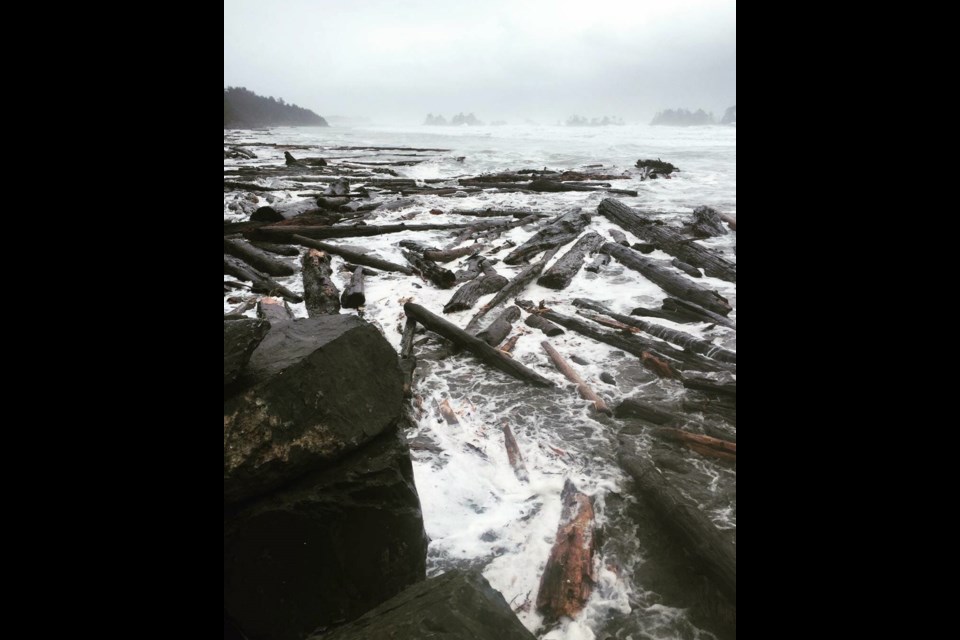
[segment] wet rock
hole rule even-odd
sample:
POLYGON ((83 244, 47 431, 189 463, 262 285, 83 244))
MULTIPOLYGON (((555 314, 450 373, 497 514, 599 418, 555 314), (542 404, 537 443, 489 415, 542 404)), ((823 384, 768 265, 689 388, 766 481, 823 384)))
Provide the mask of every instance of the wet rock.
POLYGON ((605 382, 605 383, 610 385, 617 386, 616 379, 610 374, 606 372, 602 372, 599 377, 600 377, 601 381, 605 382))
POLYGON ((407 446, 399 430, 391 429, 327 469, 307 474, 279 491, 234 510, 224 511, 224 606, 227 614, 251 640, 299 640, 315 629, 350 621, 425 577, 427 541, 407 446))
POLYGON ((224 322, 224 386, 231 384, 237 379, 250 359, 251 355, 266 335, 270 328, 270 323, 260 319, 240 318, 229 319, 225 317, 224 322))
POLYGON ((377 638, 395 638, 399 639, 432 638, 447 640, 533 640, 534 636, 520 623, 502 595, 490 586, 479 570, 454 570, 411 587, 352 623, 328 633, 316 633, 307 640, 365 640, 377 638))
POLYGON ((590 364, 587 360, 579 356, 575 355, 570 355, 570 360, 579 365, 586 366, 590 364))
POLYGON ((229 503, 265 493, 303 474, 328 464, 378 435, 395 422, 400 413, 402 382, 396 353, 374 326, 352 315, 343 314, 296 320, 274 327, 251 355, 244 378, 245 386, 224 402, 224 502, 229 503))

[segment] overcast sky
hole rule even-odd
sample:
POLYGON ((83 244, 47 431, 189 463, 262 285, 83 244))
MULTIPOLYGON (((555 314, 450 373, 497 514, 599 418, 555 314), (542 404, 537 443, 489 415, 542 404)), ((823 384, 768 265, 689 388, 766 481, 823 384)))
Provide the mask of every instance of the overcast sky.
POLYGON ((628 121, 646 121, 660 109, 681 107, 713 111, 718 118, 736 101, 736 0, 472 0, 224 0, 224 86, 244 86, 260 94, 280 97, 323 115, 363 116, 392 121, 421 121, 429 111, 450 117, 458 112, 473 112, 482 120, 529 118, 547 123, 572 115, 621 117, 628 121))

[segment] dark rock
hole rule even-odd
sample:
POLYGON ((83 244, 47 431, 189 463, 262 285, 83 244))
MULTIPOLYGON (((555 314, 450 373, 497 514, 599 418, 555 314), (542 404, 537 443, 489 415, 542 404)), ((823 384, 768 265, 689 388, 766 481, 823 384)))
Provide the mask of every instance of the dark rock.
POLYGON ((409 639, 432 638, 439 640, 533 640, 534 636, 519 621, 501 594, 490 586, 478 570, 465 571, 454 570, 411 587, 350 624, 325 634, 316 633, 307 640, 328 640, 409 639))
POLYGON ((615 378, 610 374, 606 372, 602 372, 599 377, 600 377, 601 381, 614 386, 618 386, 617 385, 615 378))
POLYGON ((334 461, 380 433, 395 421, 400 412, 402 386, 396 353, 374 326, 352 315, 328 315, 293 321, 274 327, 251 356, 244 380, 247 386, 224 402, 224 502, 228 503, 265 493, 307 472, 334 461))
POLYGON ((281 490, 234 511, 224 511, 224 609, 250 640, 299 640, 318 627, 326 627, 352 620, 425 577, 427 541, 407 446, 399 429, 382 434, 329 469, 310 473, 281 490))
POLYGON ((289 200, 257 208, 251 215, 250 220, 256 222, 278 222, 291 219, 299 216, 323 214, 318 205, 316 199, 304 199, 300 200, 289 200))
POLYGON ((239 376, 250 359, 251 355, 266 335, 270 328, 270 323, 263 320, 247 318, 229 319, 225 317, 224 322, 224 386, 233 383, 239 376))
POLYGON ((344 177, 340 177, 333 183, 324 190, 324 196, 346 196, 350 191, 350 184, 348 179, 344 177))

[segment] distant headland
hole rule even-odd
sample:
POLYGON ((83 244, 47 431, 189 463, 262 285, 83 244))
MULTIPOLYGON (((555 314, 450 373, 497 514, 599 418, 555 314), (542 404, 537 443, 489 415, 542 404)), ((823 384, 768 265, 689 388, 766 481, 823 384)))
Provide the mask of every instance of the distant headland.
POLYGON ((282 98, 266 97, 260 96, 244 87, 226 87, 224 91, 224 129, 254 128, 268 126, 329 126, 326 120, 312 111, 293 104, 285 103, 282 98))

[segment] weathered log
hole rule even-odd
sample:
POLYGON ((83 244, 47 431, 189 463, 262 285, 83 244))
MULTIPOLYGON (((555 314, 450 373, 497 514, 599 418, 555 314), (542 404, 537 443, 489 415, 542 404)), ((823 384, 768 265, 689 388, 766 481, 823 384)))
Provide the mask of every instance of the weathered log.
POLYGON ((251 221, 275 222, 292 219, 305 215, 320 211, 319 207, 315 199, 304 199, 293 201, 281 201, 268 205, 260 207, 254 211, 250 218, 251 221))
POLYGON ((517 343, 522 334, 518 333, 509 338, 505 344, 501 347, 499 347, 499 350, 507 354, 511 354, 517 343))
POLYGON ((699 321, 718 324, 735 329, 736 325, 733 321, 698 304, 687 300, 668 297, 662 301, 662 308, 665 312, 669 313, 685 315, 693 318, 699 321))
POLYGON ((370 268, 352 264, 347 262, 342 262, 340 267, 340 271, 345 271, 352 274, 360 267, 363 271, 363 275, 366 277, 376 276, 380 275, 380 272, 376 270, 370 268))
POLYGON ((600 203, 597 210, 612 221, 638 237, 654 244, 660 249, 687 263, 700 268, 708 275, 732 282, 736 282, 736 265, 726 260, 707 248, 686 238, 673 228, 646 217, 615 199, 607 198, 600 203))
POLYGON ((638 191, 625 189, 601 188, 567 182, 559 182, 543 178, 532 181, 523 187, 531 191, 542 192, 590 191, 604 191, 620 195, 632 196, 634 197, 638 195, 638 191))
POLYGON ((482 273, 489 275, 497 274, 491 263, 485 256, 475 255, 465 261, 465 269, 459 270, 455 274, 457 283, 462 283, 467 282, 476 278, 482 273))
POLYGON ((403 395, 406 399, 412 396, 413 375, 416 365, 416 357, 412 354, 413 344, 413 339, 415 334, 417 323, 411 318, 407 318, 402 336, 400 355, 400 369, 402 374, 403 386, 403 395))
POLYGON ((612 243, 607 243, 602 246, 603 251, 608 253, 629 268, 639 272, 666 292, 671 295, 691 301, 716 313, 724 315, 728 314, 732 309, 727 300, 718 293, 694 282, 680 275, 656 261, 644 257, 631 249, 612 243))
POLYGON ((280 255, 291 257, 300 255, 300 251, 296 246, 256 241, 251 241, 250 244, 264 251, 280 255))
POLYGON ((595 252, 604 242, 599 233, 589 232, 580 238, 569 251, 559 258, 537 281, 539 285, 559 290, 567 287, 580 269, 586 254, 595 252))
POLYGON ((352 276, 350 282, 344 290, 341 296, 341 306, 345 308, 359 308, 365 304, 365 299, 363 277, 363 267, 357 267, 352 276))
POLYGON ((416 251, 426 258, 435 262, 444 263, 450 262, 464 256, 473 255, 485 249, 485 245, 478 243, 453 249, 443 250, 427 247, 419 243, 411 241, 400 241, 400 246, 416 251))
POLYGON ((622 231, 615 229, 610 229, 609 234, 615 243, 620 244, 623 246, 627 247, 631 246, 625 235, 622 231))
POLYGON ((736 218, 728 214, 718 213, 719 217, 728 224, 728 225, 732 230, 736 231, 736 218))
POLYGON ((529 482, 529 475, 520 451, 509 425, 505 423, 502 426, 507 454, 509 463, 518 479, 522 482, 529 482))
POLYGON ((717 417, 729 423, 735 427, 737 423, 736 412, 736 400, 728 397, 709 397, 702 400, 692 400, 685 396, 681 403, 683 410, 687 412, 691 412, 707 414, 717 417))
POLYGON ((416 224, 409 224, 402 223, 390 225, 366 225, 362 224, 335 226, 268 225, 251 232, 256 237, 285 237, 291 234, 296 234, 311 238, 320 239, 354 237, 364 237, 411 231, 462 229, 470 226, 470 223, 416 224))
POLYGON ((488 327, 476 334, 476 337, 482 340, 494 348, 501 343, 511 330, 513 322, 520 318, 521 313, 519 308, 512 304, 504 310, 488 327))
POLYGON ((631 315, 659 318, 669 320, 673 322, 684 324, 703 322, 702 317, 696 316, 689 314, 671 311, 667 311, 662 309, 651 309, 644 307, 636 307, 631 311, 631 315))
POLYGON ((592 402, 595 411, 611 415, 612 412, 605 403, 585 382, 562 357, 548 341, 542 341, 541 345, 555 366, 567 379, 576 384, 579 395, 583 398, 592 402))
POLYGON ((542 576, 536 602, 536 608, 544 617, 544 622, 548 624, 555 622, 564 616, 574 618, 582 609, 590 595, 595 579, 593 560, 596 542, 594 534, 594 512, 592 499, 578 490, 571 481, 567 478, 561 496, 563 507, 555 541, 542 576))
POLYGON ((439 410, 443 419, 451 426, 459 426, 459 421, 455 413, 449 403, 449 399, 444 399, 439 405, 439 410))
POLYGON ((259 318, 266 320, 270 323, 271 327, 275 327, 285 322, 291 322, 294 318, 294 314, 284 300, 272 297, 263 297, 258 301, 257 308, 257 314, 259 318))
POLYGON ((717 210, 707 206, 699 206, 693 210, 693 218, 688 224, 688 229, 690 234, 696 237, 705 238, 713 237, 727 234, 728 232, 723 225, 723 220, 717 210))
POLYGON ((241 316, 247 311, 256 307, 258 300, 259 299, 251 297, 244 300, 239 304, 224 315, 241 316))
POLYGON ((686 497, 666 479, 650 460, 622 447, 619 457, 620 464, 634 480, 639 493, 646 499, 647 503, 669 531, 677 538, 697 564, 734 606, 736 602, 736 549, 725 532, 720 531, 698 505, 686 497))
POLYGON ((522 210, 505 210, 488 208, 484 210, 467 210, 455 209, 449 213, 452 215, 457 215, 477 217, 498 217, 511 216, 518 219, 522 219, 532 216, 545 216, 546 214, 522 210))
POLYGON ((561 246, 570 242, 576 238, 590 222, 590 216, 577 209, 561 216, 544 228, 538 231, 523 244, 515 249, 504 258, 504 263, 514 265, 526 260, 543 251, 561 246))
POLYGON ((423 278, 428 280, 439 288, 444 289, 450 288, 456 284, 456 277, 454 273, 437 265, 436 263, 408 250, 403 250, 402 254, 408 262, 410 262, 423 278))
POLYGON ((714 359, 723 362, 736 364, 736 352, 728 350, 686 333, 651 323, 626 315, 617 313, 596 302, 581 298, 573 299, 573 305, 579 307, 593 310, 608 316, 625 324, 639 329, 653 336, 667 341, 691 351, 714 359))
POLYGON ((548 336, 554 336, 563 334, 564 330, 555 324, 538 315, 531 313, 524 321, 526 325, 536 329, 538 329, 548 336))
MULTIPOLYGON (((694 443, 732 455, 735 460, 736 452, 736 442, 734 442, 710 436, 692 433, 680 429, 672 428, 659 428, 652 431, 654 435, 661 438, 673 441, 685 443, 694 443)), ((717 456, 726 459, 729 459, 723 456, 717 456)))
MULTIPOLYGON (((665 358, 651 343, 631 334, 613 333, 602 330, 595 326, 578 318, 561 314, 549 309, 537 309, 531 301, 517 300, 516 304, 530 313, 541 316, 578 333, 621 349, 638 357, 643 365, 658 375, 661 375, 662 367, 658 367, 656 361, 650 359, 651 355, 665 358)), ((680 377, 674 373, 670 373, 667 377, 680 377)), ((679 368, 679 364, 672 365, 679 368)))
POLYGON ((657 249, 656 245, 649 243, 635 243, 630 247, 643 254, 649 254, 657 249))
POLYGON ((540 261, 527 266, 518 273, 514 278, 477 312, 465 328, 468 334, 474 332, 479 319, 510 297, 519 295, 526 286, 541 273, 548 261, 555 255, 559 248, 555 248, 546 252, 540 261))
POLYGON ((308 249, 301 259, 305 304, 309 318, 321 315, 338 314, 341 307, 339 296, 340 292, 331 279, 330 257, 327 253, 314 249, 308 249))
POLYGON ((358 265, 366 266, 385 271, 401 273, 407 275, 413 275, 413 270, 407 266, 396 264, 380 258, 344 247, 322 242, 298 235, 292 235, 290 239, 302 246, 318 249, 334 255, 338 255, 349 261, 358 265))
POLYGON ((279 294, 286 300, 292 302, 302 302, 303 298, 266 276, 249 267, 235 257, 224 254, 224 274, 230 275, 239 279, 252 282, 251 291, 270 295, 279 294))
POLYGON ((597 253, 591 264, 585 267, 586 271, 598 273, 610 262, 610 256, 605 253, 597 253))
POLYGON ((720 382, 705 378, 689 376, 690 377, 684 377, 683 382, 684 387, 704 392, 713 395, 730 396, 736 399, 736 382, 720 382))
POLYGON ((450 313, 470 309, 481 296, 499 291, 508 283, 507 278, 494 272, 490 275, 485 275, 466 283, 459 288, 443 308, 443 313, 450 313))
POLYGON ((242 240, 235 240, 224 238, 224 252, 238 258, 259 271, 271 276, 287 276, 292 275, 296 272, 293 267, 273 257, 242 240))
POLYGON ((618 418, 637 418, 659 426, 694 429, 710 436, 733 442, 736 442, 736 434, 728 432, 685 415, 677 414, 660 407, 636 398, 626 398, 615 409, 614 416, 618 418))
POLYGON ((472 353, 485 363, 516 378, 538 386, 553 387, 554 385, 551 381, 495 349, 480 339, 470 335, 456 326, 440 317, 433 314, 420 305, 408 301, 404 306, 404 310, 408 318, 412 318, 428 329, 435 332, 472 353))
POLYGON ((521 219, 506 223, 501 222, 498 220, 489 220, 475 223, 471 225, 458 234, 450 245, 454 247, 468 240, 486 239, 491 240, 496 238, 504 231, 517 227, 538 223, 541 219, 540 215, 535 214, 521 219))
POLYGON ((702 278, 703 274, 695 267, 679 260, 680 259, 675 258, 671 261, 671 265, 682 271, 688 275, 695 278, 702 278))

